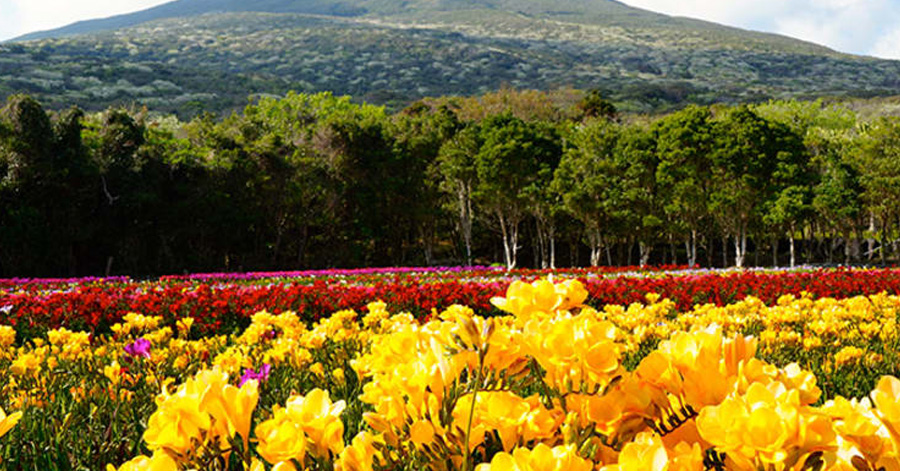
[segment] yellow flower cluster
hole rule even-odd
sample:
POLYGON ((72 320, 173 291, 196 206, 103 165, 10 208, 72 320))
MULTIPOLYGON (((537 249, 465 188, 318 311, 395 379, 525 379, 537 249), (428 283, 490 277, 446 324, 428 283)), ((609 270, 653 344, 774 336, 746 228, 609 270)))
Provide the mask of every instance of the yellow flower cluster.
MULTIPOLYGON (((846 437, 837 416, 829 409, 840 397, 820 407, 813 406, 822 396, 814 375, 792 362, 780 368, 756 357, 761 341, 735 333, 752 325, 762 325, 762 331, 811 331, 824 320, 896 319, 898 299, 886 296, 841 301, 785 298, 770 308, 753 299, 725 308, 702 306, 684 319, 673 317, 671 302, 649 295, 647 306, 609 307, 599 311, 578 304, 585 299, 577 282, 555 285, 543 280, 532 284, 516 283, 494 304, 514 314, 508 318, 482 319, 463 307, 453 307, 425 325, 409 322, 395 323, 372 338, 371 348, 351 364, 359 376, 368 380, 359 399, 373 409, 364 416, 366 424, 384 439, 387 448, 427 469, 467 469, 474 457, 495 449, 489 463, 480 464, 478 470, 579 469, 631 470, 770 469, 900 469, 900 442, 888 432, 892 425, 863 400, 872 434, 846 437), (621 356, 653 337, 664 339, 646 355, 632 372, 624 369, 621 356), (882 454, 864 453, 850 443, 862 443, 882 454), (657 328, 624 330, 622 326, 645 326, 649 318, 657 328), (802 316, 798 309, 807 309, 813 316, 802 316)), ((874 392, 900 412, 900 382, 886 375, 874 392), (898 384, 898 395, 883 394, 891 384, 898 384)), ((869 339, 895 332, 889 327, 875 330, 860 323, 860 335, 869 339)), ((845 347, 844 362, 861 357, 861 351, 845 347)), ((843 333, 824 329, 818 333, 830 342, 843 333)), ((381 453, 390 468, 394 453, 381 453)))
MULTIPOLYGON (((170 395, 165 388, 156 400, 158 407, 150 418, 144 439, 149 449, 154 452, 151 457, 139 456, 122 465, 118 470, 165 469, 220 469, 232 452, 241 451, 245 469, 264 469, 264 465, 252 456, 250 446, 252 418, 259 398, 259 386, 257 380, 249 380, 239 387, 231 385, 227 374, 217 370, 204 370, 181 385, 170 395)), ((296 395, 291 397, 284 408, 275 406, 271 418, 258 424, 255 428, 256 453, 279 470, 303 469, 308 455, 331 462, 345 450, 343 439, 344 425, 339 417, 345 406, 343 401, 332 403, 326 390, 314 389, 305 396, 296 395)), ((365 443, 356 443, 355 448, 365 448, 365 443)), ((115 471, 115 466, 109 465, 108 470, 115 471)))
POLYGON ((462 306, 452 306, 421 323, 408 313, 390 314, 383 303, 370 303, 364 316, 343 310, 308 327, 295 313, 257 313, 243 332, 191 340, 192 320, 166 326, 159 317, 129 314, 110 337, 94 338, 62 328, 16 348, 14 330, 0 327, 0 404, 22 410, 7 417, 0 409, 0 436, 26 414, 51 413, 64 395, 87 416, 103 406, 147 412, 139 436, 149 453, 107 470, 228 469, 234 462, 251 471, 321 469, 344 471, 411 469, 482 471, 531 470, 670 471, 693 470, 900 470, 900 381, 891 376, 875 377, 862 392, 871 396, 853 400, 825 390, 850 372, 897 362, 899 297, 881 295, 840 300, 784 296, 772 307, 750 298, 726 307, 702 306, 678 315, 672 302, 651 294, 644 305, 585 307, 587 293, 578 281, 531 283, 513 282, 505 297, 491 301, 511 315, 485 318, 462 306))

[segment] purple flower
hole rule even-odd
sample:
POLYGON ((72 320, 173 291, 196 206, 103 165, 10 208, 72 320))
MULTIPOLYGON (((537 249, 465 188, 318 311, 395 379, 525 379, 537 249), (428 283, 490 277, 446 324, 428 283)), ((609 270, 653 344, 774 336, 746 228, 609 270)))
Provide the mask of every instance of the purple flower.
POLYGON ((271 365, 264 362, 257 372, 252 369, 245 369, 239 383, 239 387, 245 383, 250 380, 256 380, 260 382, 263 382, 268 380, 271 370, 271 365))
POLYGON ((124 351, 131 356, 135 357, 139 356, 150 359, 150 352, 151 342, 143 338, 137 338, 133 343, 129 344, 124 347, 124 351))

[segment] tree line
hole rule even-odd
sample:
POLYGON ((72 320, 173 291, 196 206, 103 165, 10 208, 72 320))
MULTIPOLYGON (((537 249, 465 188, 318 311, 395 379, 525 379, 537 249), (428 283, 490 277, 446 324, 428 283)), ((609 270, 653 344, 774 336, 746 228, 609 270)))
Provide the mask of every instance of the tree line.
POLYGON ((898 259, 900 227, 900 118, 863 119, 847 107, 821 102, 777 101, 751 105, 691 106, 664 116, 622 116, 596 92, 557 95, 507 89, 475 97, 444 97, 418 101, 397 113, 326 93, 256 98, 241 112, 220 120, 206 114, 188 122, 139 110, 115 108, 89 115, 76 108, 50 112, 29 96, 12 95, 0 112, 0 276, 152 275, 190 271, 298 269, 332 267, 496 263, 514 266, 687 264, 704 266, 791 265, 802 263, 890 262, 898 259))

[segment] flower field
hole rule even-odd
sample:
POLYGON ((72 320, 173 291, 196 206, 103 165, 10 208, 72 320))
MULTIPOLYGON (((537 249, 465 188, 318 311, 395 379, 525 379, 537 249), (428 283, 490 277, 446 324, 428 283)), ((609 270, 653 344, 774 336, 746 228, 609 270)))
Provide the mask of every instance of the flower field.
POLYGON ((0 305, 0 469, 53 470, 85 469, 114 470, 419 470, 857 470, 900 469, 900 274, 895 270, 836 270, 678 274, 668 270, 641 273, 563 272, 550 279, 536 272, 511 275, 479 268, 447 276, 388 273, 350 273, 321 280, 312 275, 249 276, 241 280, 212 276, 140 282, 129 280, 5 280, 0 305))
MULTIPOLYGON (((23 337, 31 337, 62 326, 94 333, 109 333, 112 325, 122 321, 129 311, 163 317, 163 324, 173 327, 178 319, 188 317, 195 319, 195 330, 203 335, 246 328, 253 314, 262 310, 272 312, 295 311, 306 322, 313 322, 339 310, 363 308, 372 301, 383 300, 393 312, 408 312, 421 319, 454 304, 466 305, 483 315, 499 313, 489 301, 492 297, 504 292, 513 280, 534 281, 551 273, 543 270, 518 270, 511 272, 483 266, 451 271, 437 271, 432 269, 400 270, 352 270, 280 273, 199 275, 162 278, 154 281, 136 281, 125 278, 99 279, 22 279, 0 280, 0 322, 14 327, 23 337)), ((726 305, 753 295, 769 305, 785 294, 840 298, 884 292, 900 294, 900 269, 818 269, 787 271, 725 271, 685 270, 681 267, 662 267, 652 270, 631 268, 576 269, 558 270, 551 272, 558 279, 579 279, 589 293, 588 304, 596 308, 609 304, 626 305, 642 301, 647 293, 655 293, 672 300, 680 311, 688 311, 698 304, 726 305)))

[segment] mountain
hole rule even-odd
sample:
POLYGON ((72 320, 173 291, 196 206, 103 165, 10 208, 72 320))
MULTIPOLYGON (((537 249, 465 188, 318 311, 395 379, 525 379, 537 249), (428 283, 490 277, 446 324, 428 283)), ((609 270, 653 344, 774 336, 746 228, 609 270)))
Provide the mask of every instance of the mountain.
POLYGON ((691 19, 672 17, 631 7, 612 0, 263 0, 254 2, 231 0, 179 0, 139 12, 77 23, 55 30, 30 34, 0 45, 0 96, 23 91, 36 96, 53 108, 77 104, 92 110, 116 104, 142 104, 158 110, 190 115, 203 110, 225 112, 243 106, 250 94, 281 94, 290 89, 309 92, 327 90, 397 107, 424 96, 482 93, 506 85, 518 88, 598 88, 627 111, 661 111, 688 102, 702 103, 761 100, 766 98, 837 96, 867 97, 900 94, 900 62, 842 54, 821 46, 777 35, 752 32, 691 19))

